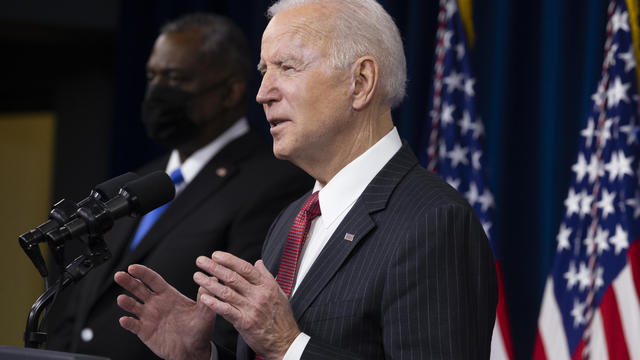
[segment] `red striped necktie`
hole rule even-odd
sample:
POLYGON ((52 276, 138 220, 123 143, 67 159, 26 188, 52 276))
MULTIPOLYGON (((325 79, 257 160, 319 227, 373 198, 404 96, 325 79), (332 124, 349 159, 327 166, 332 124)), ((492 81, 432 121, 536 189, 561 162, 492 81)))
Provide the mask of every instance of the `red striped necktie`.
MULTIPOLYGON (((316 191, 308 198, 301 208, 294 221, 290 229, 281 259, 279 269, 276 280, 279 285, 288 298, 290 296, 294 284, 299 256, 309 231, 310 226, 313 220, 321 214, 318 196, 319 192, 316 191)), ((255 359, 260 360, 264 359, 260 354, 256 354, 255 359)))
POLYGON ((280 265, 276 280, 286 295, 290 297, 295 281, 297 266, 299 260, 299 256, 309 231, 310 226, 313 220, 321 214, 318 196, 319 192, 316 191, 306 200, 296 217, 290 229, 284 249, 281 258, 280 265))

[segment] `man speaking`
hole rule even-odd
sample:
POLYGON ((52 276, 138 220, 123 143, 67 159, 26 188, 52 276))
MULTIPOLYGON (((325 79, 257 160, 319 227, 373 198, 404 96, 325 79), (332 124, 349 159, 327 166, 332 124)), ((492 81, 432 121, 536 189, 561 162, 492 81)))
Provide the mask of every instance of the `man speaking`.
POLYGON ((374 0, 281 0, 268 9, 271 19, 263 35, 259 69, 264 77, 256 99, 263 105, 274 141, 273 148, 276 157, 289 160, 316 179, 315 189, 285 209, 272 225, 263 248, 262 259, 252 265, 227 252, 214 252, 211 257, 200 256, 195 262, 202 271, 193 276, 200 288, 196 302, 186 298, 151 270, 137 264, 115 275, 116 281, 143 302, 121 294, 117 304, 136 317, 122 317, 119 324, 135 334, 159 356, 172 359, 207 358, 221 350, 211 346, 207 336, 218 314, 233 324, 240 334, 237 359, 419 359, 440 358, 453 359, 488 358, 497 301, 497 286, 491 251, 481 224, 463 197, 439 178, 420 167, 410 148, 402 144, 391 118, 391 108, 403 100, 406 75, 405 62, 400 34, 391 17, 374 0))

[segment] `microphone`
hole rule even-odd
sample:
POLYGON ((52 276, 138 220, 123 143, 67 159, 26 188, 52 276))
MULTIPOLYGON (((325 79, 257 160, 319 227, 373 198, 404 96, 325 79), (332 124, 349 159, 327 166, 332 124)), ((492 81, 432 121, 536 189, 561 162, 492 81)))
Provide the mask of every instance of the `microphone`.
POLYGON ((49 242, 62 243, 82 235, 99 236, 111 229, 115 220, 124 216, 129 215, 136 217, 144 214, 172 200, 175 195, 175 185, 168 175, 162 171, 157 171, 125 184, 116 196, 106 202, 96 201, 79 208, 76 213, 76 218, 68 222, 63 226, 45 234, 49 242))
MULTIPOLYGON (((46 241, 45 234, 56 229, 75 218, 78 208, 85 206, 93 202, 100 201, 104 202, 109 200, 118 194, 118 190, 125 184, 139 177, 134 172, 128 172, 99 184, 91 191, 89 196, 81 201, 77 204, 69 200, 63 199, 54 205, 49 215, 49 220, 35 228, 19 236, 19 241, 20 245, 32 262, 43 278, 49 275, 38 244, 41 242, 46 241)), ((52 248, 56 261, 62 263, 62 255, 58 249, 52 248)))

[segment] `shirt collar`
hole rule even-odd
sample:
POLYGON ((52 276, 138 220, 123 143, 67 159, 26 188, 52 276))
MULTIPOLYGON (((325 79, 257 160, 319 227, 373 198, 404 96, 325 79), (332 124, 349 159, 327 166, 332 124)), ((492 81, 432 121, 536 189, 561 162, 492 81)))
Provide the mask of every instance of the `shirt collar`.
POLYGON ((319 196, 320 207, 324 225, 328 227, 353 205, 363 192, 367 186, 384 166, 395 154, 402 146, 402 142, 395 126, 391 131, 366 151, 343 168, 323 187, 316 181, 313 192, 320 191, 319 196))
POLYGON ((236 122, 215 139, 208 144, 196 151, 182 163, 178 152, 175 148, 171 154, 166 169, 166 173, 169 174, 180 167, 183 176, 185 185, 190 183, 197 175, 204 166, 223 148, 232 141, 245 134, 249 131, 249 125, 247 120, 244 116, 236 122))

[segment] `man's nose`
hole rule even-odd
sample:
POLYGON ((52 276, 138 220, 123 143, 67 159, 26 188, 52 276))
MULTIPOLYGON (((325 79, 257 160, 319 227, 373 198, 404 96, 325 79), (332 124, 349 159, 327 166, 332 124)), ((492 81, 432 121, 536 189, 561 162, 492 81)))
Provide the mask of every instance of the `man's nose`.
POLYGON ((263 75, 260 87, 257 93, 256 98, 257 102, 264 105, 278 100, 279 98, 278 91, 276 86, 274 77, 267 72, 263 75))

